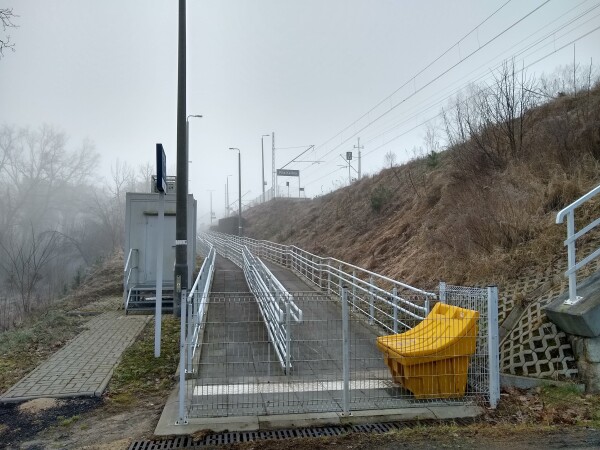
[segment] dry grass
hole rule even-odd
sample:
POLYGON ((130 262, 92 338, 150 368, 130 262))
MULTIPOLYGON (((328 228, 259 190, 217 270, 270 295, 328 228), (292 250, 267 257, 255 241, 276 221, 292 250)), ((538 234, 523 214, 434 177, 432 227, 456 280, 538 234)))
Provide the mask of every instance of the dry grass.
MULTIPOLYGON (((468 142, 436 155, 434 165, 429 157, 414 160, 402 166, 385 169, 376 175, 314 200, 301 202, 279 199, 251 209, 247 215, 249 237, 294 244, 323 256, 332 256, 387 275, 429 288, 442 278, 450 283, 471 284, 501 283, 535 267, 544 267, 564 257, 563 241, 566 227, 554 223, 557 211, 597 184, 600 162, 600 87, 588 95, 579 98, 563 97, 532 112, 534 128, 528 133, 527 150, 499 168, 488 166, 483 170, 473 146, 468 142)), ((600 215, 600 201, 594 201, 577 211, 581 222, 600 215)))

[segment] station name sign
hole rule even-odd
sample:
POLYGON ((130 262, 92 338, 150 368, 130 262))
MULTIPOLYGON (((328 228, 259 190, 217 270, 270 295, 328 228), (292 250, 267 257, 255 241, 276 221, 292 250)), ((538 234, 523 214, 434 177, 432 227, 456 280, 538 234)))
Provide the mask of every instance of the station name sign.
POLYGON ((277 169, 277 175, 280 176, 292 176, 299 177, 300 172, 299 170, 283 169, 277 169))

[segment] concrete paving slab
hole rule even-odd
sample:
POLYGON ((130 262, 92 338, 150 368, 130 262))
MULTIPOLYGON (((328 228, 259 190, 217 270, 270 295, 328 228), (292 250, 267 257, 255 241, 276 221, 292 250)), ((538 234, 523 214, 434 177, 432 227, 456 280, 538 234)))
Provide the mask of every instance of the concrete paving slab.
POLYGON ((95 317, 86 324, 87 330, 81 333, 73 340, 0 396, 0 403, 20 402, 37 398, 60 398, 94 396, 100 396, 108 384, 113 370, 125 349, 131 344, 150 318, 149 316, 127 316, 121 311, 109 311, 95 317))

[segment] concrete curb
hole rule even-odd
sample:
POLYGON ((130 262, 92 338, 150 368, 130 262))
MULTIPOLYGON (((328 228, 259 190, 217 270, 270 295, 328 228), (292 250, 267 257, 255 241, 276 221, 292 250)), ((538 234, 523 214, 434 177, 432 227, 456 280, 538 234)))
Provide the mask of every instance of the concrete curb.
POLYGON ((94 391, 85 391, 87 392, 73 393, 58 394, 48 395, 35 395, 19 397, 0 397, 0 404, 7 404, 20 403, 36 399, 44 398, 67 399, 75 398, 92 397, 98 397, 94 391))
POLYGON ((388 422, 419 420, 442 420, 475 417, 483 413, 484 408, 474 405, 458 405, 420 406, 398 409, 391 409, 354 411, 349 415, 335 412, 310 413, 254 416, 256 415, 206 418, 189 418, 186 425, 176 425, 179 404, 178 397, 178 384, 170 394, 154 432, 156 436, 183 435, 191 434, 201 430, 210 430, 214 432, 233 431, 254 431, 301 427, 388 422))
POLYGON ((560 381, 545 379, 533 378, 521 376, 505 374, 500 374, 500 383, 501 387, 513 387, 521 389, 532 389, 537 387, 552 386, 562 387, 571 386, 575 386, 577 390, 583 393, 585 390, 585 385, 568 381, 560 381))

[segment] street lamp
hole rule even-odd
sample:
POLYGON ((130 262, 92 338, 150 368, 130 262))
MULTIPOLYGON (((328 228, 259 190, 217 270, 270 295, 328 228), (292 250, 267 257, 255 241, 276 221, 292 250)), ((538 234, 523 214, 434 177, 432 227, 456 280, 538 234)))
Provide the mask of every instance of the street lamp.
POLYGON ((267 134, 263 134, 261 137, 261 146, 262 166, 262 201, 264 204, 265 200, 265 189, 266 181, 265 183, 264 164, 264 137, 269 137, 271 136, 267 134))
POLYGON ((241 153, 239 148, 229 148, 229 150, 236 150, 238 153, 238 194, 239 198, 238 211, 238 236, 242 237, 242 210, 241 199, 242 201, 241 192, 241 153))

